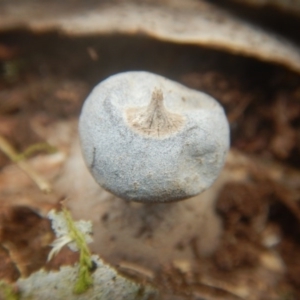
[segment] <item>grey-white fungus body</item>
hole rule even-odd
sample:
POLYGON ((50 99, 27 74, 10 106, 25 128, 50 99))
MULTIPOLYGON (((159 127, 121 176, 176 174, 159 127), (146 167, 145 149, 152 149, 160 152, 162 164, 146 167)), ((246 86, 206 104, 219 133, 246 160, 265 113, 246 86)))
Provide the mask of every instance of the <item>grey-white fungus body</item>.
POLYGON ((201 92, 190 89, 161 76, 146 72, 125 72, 110 77, 96 86, 85 102, 80 116, 79 129, 83 154, 87 165, 98 184, 107 190, 124 199, 145 202, 164 202, 180 200, 194 196, 208 188, 215 180, 223 166, 226 153, 229 147, 229 127, 223 109, 215 99, 201 92))

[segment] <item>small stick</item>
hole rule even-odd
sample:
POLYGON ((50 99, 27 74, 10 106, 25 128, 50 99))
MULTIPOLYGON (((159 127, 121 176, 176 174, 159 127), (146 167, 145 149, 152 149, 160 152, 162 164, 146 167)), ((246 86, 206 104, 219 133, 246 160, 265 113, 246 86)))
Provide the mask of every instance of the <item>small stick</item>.
POLYGON ((19 159, 20 156, 13 147, 4 137, 0 135, 0 150, 9 157, 11 161, 15 162, 19 168, 23 170, 35 183, 42 192, 47 193, 51 193, 52 189, 49 183, 38 174, 27 162, 20 160, 19 159))

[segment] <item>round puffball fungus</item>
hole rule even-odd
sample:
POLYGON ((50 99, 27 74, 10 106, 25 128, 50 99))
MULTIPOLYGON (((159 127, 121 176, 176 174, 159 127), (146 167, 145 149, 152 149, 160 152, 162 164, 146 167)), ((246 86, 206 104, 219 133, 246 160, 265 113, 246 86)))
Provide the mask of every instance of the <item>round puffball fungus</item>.
POLYGON ((167 202, 185 199, 196 195, 202 192, 212 185, 223 166, 225 157, 229 147, 229 128, 227 119, 222 108, 218 102, 208 95, 191 89, 158 75, 147 72, 125 72, 111 76, 96 86, 84 103, 79 123, 79 130, 84 159, 94 178, 100 186, 123 199, 147 203, 158 202, 167 202))

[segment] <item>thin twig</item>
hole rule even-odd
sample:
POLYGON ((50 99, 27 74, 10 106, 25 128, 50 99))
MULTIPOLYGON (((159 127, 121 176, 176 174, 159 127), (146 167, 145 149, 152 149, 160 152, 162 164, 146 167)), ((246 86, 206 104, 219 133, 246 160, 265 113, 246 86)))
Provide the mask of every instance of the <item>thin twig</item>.
POLYGON ((2 136, 0 134, 0 150, 9 157, 11 161, 15 162, 19 168, 23 170, 35 183, 38 187, 39 189, 45 193, 49 193, 53 190, 52 189, 49 183, 36 172, 26 161, 20 160, 19 161, 20 156, 10 143, 2 136))

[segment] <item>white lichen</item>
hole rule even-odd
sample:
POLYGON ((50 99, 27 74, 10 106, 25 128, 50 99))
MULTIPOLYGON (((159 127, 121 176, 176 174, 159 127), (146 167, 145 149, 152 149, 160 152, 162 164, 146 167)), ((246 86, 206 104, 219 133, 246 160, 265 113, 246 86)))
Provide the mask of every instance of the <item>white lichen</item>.
POLYGON ((79 268, 78 263, 74 266, 67 266, 61 267, 59 271, 46 272, 45 270, 41 270, 32 274, 32 275, 27 278, 22 278, 17 281, 16 285, 20 292, 20 300, 41 300, 66 299, 70 300, 74 299, 79 300, 110 300, 114 299, 131 300, 141 300, 156 299, 157 292, 150 286, 144 286, 136 283, 120 275, 113 268, 106 264, 97 256, 91 256, 96 269, 92 274, 93 286, 80 295, 73 293, 73 286, 76 281, 79 268))
MULTIPOLYGON (((79 250, 78 246, 71 233, 69 229, 67 220, 64 211, 59 212, 52 210, 48 213, 48 217, 51 221, 52 228, 55 233, 56 237, 57 237, 51 245, 53 247, 48 256, 48 261, 52 259, 54 255, 55 255, 66 245, 73 251, 75 252, 79 250)), ((74 226, 84 235, 85 241, 87 244, 93 241, 92 235, 91 237, 92 231, 92 225, 91 221, 80 220, 75 222, 74 221, 74 226)))
POLYGON ((52 221, 52 226, 58 237, 56 244, 56 248, 66 244, 71 245, 71 250, 80 251, 79 262, 72 266, 62 266, 59 271, 54 271, 48 272, 42 269, 32 274, 27 278, 21 278, 15 283, 14 287, 17 293, 11 293, 12 287, 9 285, 5 286, 5 295, 7 294, 18 297, 9 299, 32 300, 72 299, 81 300, 110 300, 114 299, 133 300, 153 300, 158 299, 158 293, 156 289, 149 285, 137 283, 120 275, 116 270, 101 260, 98 255, 91 255, 85 243, 91 241, 91 235, 92 229, 91 222, 83 221, 73 221, 70 213, 65 207, 60 213, 53 210, 49 213, 49 217, 52 221))

